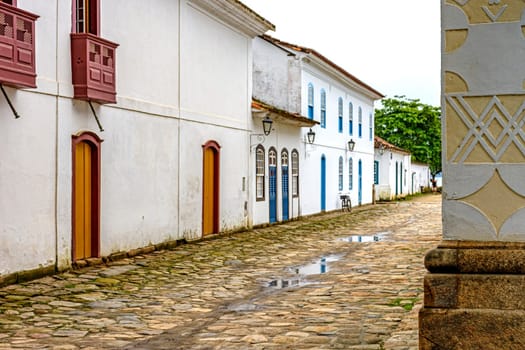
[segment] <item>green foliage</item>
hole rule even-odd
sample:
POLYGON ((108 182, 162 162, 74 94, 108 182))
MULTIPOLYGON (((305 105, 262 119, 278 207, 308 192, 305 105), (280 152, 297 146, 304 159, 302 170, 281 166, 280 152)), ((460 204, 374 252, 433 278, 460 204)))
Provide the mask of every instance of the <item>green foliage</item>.
POLYGON ((394 96, 394 98, 384 98, 381 102, 383 107, 375 110, 375 131, 376 135, 397 146, 411 152, 413 160, 429 164, 432 177, 441 171, 441 112, 440 107, 436 107, 424 104, 417 99, 408 99, 404 96, 394 96))

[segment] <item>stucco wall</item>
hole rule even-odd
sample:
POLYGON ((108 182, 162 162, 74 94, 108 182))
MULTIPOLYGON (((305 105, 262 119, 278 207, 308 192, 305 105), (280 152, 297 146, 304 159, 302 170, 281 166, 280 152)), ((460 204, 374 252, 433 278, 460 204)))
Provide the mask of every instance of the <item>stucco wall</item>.
MULTIPOLYGON (((277 198, 276 202, 277 206, 277 221, 281 221, 283 217, 282 190, 282 186, 281 155, 284 148, 288 151, 289 163, 289 219, 296 218, 301 214, 303 202, 301 196, 293 198, 292 193, 292 181, 291 154, 294 149, 299 153, 299 190, 303 186, 302 181, 308 176, 303 172, 304 150, 304 144, 301 140, 301 132, 300 128, 282 123, 277 123, 274 127, 272 133, 265 138, 264 142, 260 143, 265 148, 265 201, 255 201, 255 178, 252 176, 251 187, 253 190, 253 224, 256 225, 269 222, 269 187, 268 164, 268 152, 271 147, 275 148, 277 152, 277 198)), ((255 175, 255 148, 259 144, 255 142, 252 148, 251 169, 255 175)), ((255 123, 255 132, 262 133, 261 128, 255 123)))
POLYGON ((289 71, 289 61, 295 59, 287 54, 288 53, 265 40, 260 38, 254 38, 253 43, 253 96, 257 99, 261 100, 283 110, 289 110, 288 96, 291 93, 289 85, 292 81, 288 79, 289 71))
POLYGON ((45 95, 5 88, 21 118, 15 119, 5 101, 0 102, 0 136, 3 141, 0 151, 0 274, 8 273, 18 269, 29 269, 39 265, 45 266, 53 264, 55 259, 55 180, 56 143, 55 134, 56 120, 54 112, 55 102, 45 95))
POLYGON ((105 131, 101 133, 87 102, 73 99, 70 56, 71 2, 62 1, 39 2, 20 0, 18 6, 40 15, 36 25, 37 89, 19 90, 6 88, 22 118, 15 121, 5 103, 0 104, 0 134, 5 142, 0 156, 0 275, 57 263, 60 269, 71 265, 72 230, 72 136, 88 130, 101 138, 101 206, 100 255, 106 255, 168 240, 199 237, 202 233, 202 144, 213 139, 221 146, 220 203, 220 230, 228 230, 246 226, 247 220, 245 206, 248 190, 242 179, 248 177, 249 148, 247 144, 251 95, 251 38, 183 1, 156 0, 155 6, 136 0, 101 2, 101 36, 120 45, 117 49, 117 103, 112 105, 93 104, 105 131))
MULTIPOLYGON (((303 189, 301 193, 303 214, 311 214, 321 211, 321 175, 320 165, 322 156, 326 156, 326 210, 332 210, 340 208, 339 187, 338 179, 339 173, 339 157, 343 157, 343 192, 349 192, 353 205, 357 205, 359 201, 359 176, 358 169, 359 159, 362 163, 361 191, 361 204, 372 203, 374 145, 369 136, 369 116, 373 111, 373 101, 340 82, 330 77, 317 68, 303 62, 302 89, 303 98, 302 109, 305 116, 307 112, 307 85, 312 82, 314 89, 314 119, 320 122, 320 92, 323 88, 326 93, 326 129, 318 125, 313 129, 316 133, 315 145, 308 146, 305 162, 305 175, 302 179, 303 189), (338 120, 338 101, 340 96, 343 100, 343 131, 339 133, 338 120), (353 132, 350 136, 349 127, 349 102, 353 104, 353 132), (352 190, 349 190, 349 161, 351 157, 353 162, 353 183, 352 190), (362 108, 362 137, 358 136, 358 107, 362 108), (351 138, 356 142, 353 152, 348 151, 347 143, 351 138)), ((308 129, 303 129, 304 136, 308 129)))

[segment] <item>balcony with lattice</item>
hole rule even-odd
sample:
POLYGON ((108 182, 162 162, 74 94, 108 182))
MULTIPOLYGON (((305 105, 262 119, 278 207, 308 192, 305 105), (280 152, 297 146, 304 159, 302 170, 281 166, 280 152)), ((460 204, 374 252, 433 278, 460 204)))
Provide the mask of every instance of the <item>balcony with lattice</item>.
POLYGON ((35 32, 35 24, 36 20, 39 16, 2 2, 0 2, 0 83, 11 86, 22 88, 27 87, 32 88, 36 87, 35 32))
POLYGON ((84 100, 97 102, 102 104, 109 103, 116 103, 116 59, 115 55, 118 44, 111 42, 100 37, 89 33, 71 33, 71 53, 72 75, 74 90, 74 98, 84 100))

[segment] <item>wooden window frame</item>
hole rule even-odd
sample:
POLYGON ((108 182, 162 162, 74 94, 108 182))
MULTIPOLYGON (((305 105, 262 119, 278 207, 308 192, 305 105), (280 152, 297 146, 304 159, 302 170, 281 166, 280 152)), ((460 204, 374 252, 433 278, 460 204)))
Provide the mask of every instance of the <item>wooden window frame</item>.
POLYGON ((265 150, 263 146, 259 144, 256 148, 255 155, 255 189, 256 201, 264 201, 265 199, 265 150), (259 154, 261 154, 261 158, 259 160, 259 154), (259 164, 260 161, 263 164, 259 164), (263 195, 259 195, 260 192, 263 195))
POLYGON ((353 136, 353 106, 352 102, 349 102, 349 115, 348 113, 349 119, 349 135, 352 136, 353 136))
POLYGON ((314 87, 312 83, 309 83, 308 86, 307 106, 307 110, 308 118, 313 120, 314 118, 314 87))
POLYGON ((372 141, 373 141, 373 116, 371 112, 369 115, 369 140, 372 141))
POLYGON ((297 150, 293 149, 291 153, 291 164, 292 186, 292 197, 294 198, 298 198, 299 196, 299 154, 297 150))
POLYGON ((323 89, 321 89, 320 106, 320 123, 322 128, 326 128, 326 91, 323 89))
POLYGON ((100 0, 73 0, 72 3, 73 8, 72 11, 73 18, 72 19, 72 33, 89 33, 99 37, 100 33, 100 0), (83 15, 84 18, 83 23, 81 28, 78 9, 80 4, 84 6, 83 15))
POLYGON ((342 97, 339 97, 338 102, 338 129, 339 133, 343 133, 343 101, 342 97))
POLYGON ((362 109, 360 106, 358 109, 358 137, 361 138, 362 138, 362 122, 363 124, 362 117, 362 109))

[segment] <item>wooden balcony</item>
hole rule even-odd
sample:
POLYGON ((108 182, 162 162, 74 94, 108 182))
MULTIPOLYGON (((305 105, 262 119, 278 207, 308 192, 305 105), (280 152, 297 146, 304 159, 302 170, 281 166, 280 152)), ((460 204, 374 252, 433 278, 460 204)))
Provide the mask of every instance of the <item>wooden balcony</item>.
POLYGON ((74 98, 83 100, 94 101, 102 104, 109 103, 116 103, 116 49, 119 45, 92 34, 86 33, 71 33, 71 53, 72 75, 74 90, 74 98))
POLYGON ((35 21, 39 16, 20 9, 2 2, 0 2, 0 83, 20 88, 27 87, 32 88, 36 87, 35 52, 35 21))

